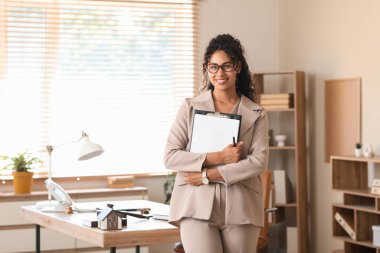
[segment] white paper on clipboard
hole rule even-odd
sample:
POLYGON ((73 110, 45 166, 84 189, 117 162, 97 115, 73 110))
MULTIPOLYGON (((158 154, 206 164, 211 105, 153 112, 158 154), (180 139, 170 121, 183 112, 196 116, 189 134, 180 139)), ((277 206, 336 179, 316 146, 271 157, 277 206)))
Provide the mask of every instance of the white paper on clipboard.
POLYGON ((199 110, 195 110, 194 114, 192 130, 192 134, 190 142, 190 152, 204 153, 221 151, 228 145, 233 143, 233 138, 234 136, 237 143, 239 134, 241 121, 241 115, 234 114, 230 114, 207 111, 199 110))

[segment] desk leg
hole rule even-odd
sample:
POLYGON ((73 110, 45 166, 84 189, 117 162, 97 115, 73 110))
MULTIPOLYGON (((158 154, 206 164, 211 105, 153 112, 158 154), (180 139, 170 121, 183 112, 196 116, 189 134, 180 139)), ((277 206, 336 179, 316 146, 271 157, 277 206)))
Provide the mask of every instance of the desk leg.
POLYGON ((36 249, 36 253, 40 253, 41 252, 40 249, 40 225, 36 225, 36 239, 35 237, 36 241, 35 243, 36 249))
POLYGON ((136 245, 135 250, 136 253, 140 253, 140 245, 136 245))
POLYGON ((110 253, 116 253, 116 247, 111 247, 110 249, 110 253))

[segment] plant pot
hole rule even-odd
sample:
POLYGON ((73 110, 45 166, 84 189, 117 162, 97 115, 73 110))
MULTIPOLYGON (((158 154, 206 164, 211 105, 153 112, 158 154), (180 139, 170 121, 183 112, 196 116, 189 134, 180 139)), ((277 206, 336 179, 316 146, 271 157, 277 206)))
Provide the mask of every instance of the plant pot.
POLYGON ((357 148, 355 150, 355 157, 361 157, 362 153, 362 150, 357 148))
POLYGON ((13 177, 13 181, 14 191, 16 194, 26 194, 31 193, 32 189, 33 179, 33 172, 14 172, 12 173, 13 177))

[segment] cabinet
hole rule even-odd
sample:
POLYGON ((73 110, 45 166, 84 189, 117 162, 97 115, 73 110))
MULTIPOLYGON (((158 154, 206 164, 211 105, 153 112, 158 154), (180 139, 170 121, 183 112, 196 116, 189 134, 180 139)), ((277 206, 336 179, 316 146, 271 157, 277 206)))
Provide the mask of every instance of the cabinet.
POLYGON ((332 189, 343 193, 343 203, 334 203, 332 207, 333 217, 333 238, 344 241, 344 249, 334 251, 334 253, 342 252, 349 253, 365 252, 368 253, 380 253, 380 247, 373 246, 373 238, 372 225, 380 225, 380 195, 371 194, 371 190, 369 186, 372 182, 371 177, 380 165, 380 157, 364 158, 331 156, 332 182, 332 189), (352 239, 335 219, 334 217, 337 212, 345 215, 348 223, 349 219, 353 230, 356 234, 356 238, 352 239))
POLYGON ((307 185, 307 165, 305 115, 305 73, 302 71, 289 71, 285 72, 262 72, 253 74, 260 96, 258 102, 262 104, 268 114, 269 124, 271 138, 275 135, 287 135, 287 139, 284 146, 278 146, 271 140, 268 169, 275 171, 282 170, 288 179, 290 188, 290 197, 286 203, 279 204, 274 201, 275 205, 278 209, 275 216, 273 223, 282 223, 286 230, 279 232, 279 241, 288 241, 287 245, 279 245, 280 250, 295 248, 297 253, 309 252, 308 247, 308 208, 307 185), (279 106, 265 106, 263 100, 264 96, 269 96, 269 94, 288 94, 291 98, 291 102, 289 107, 279 106), (292 231, 293 238, 289 235, 286 239, 286 231, 292 231))

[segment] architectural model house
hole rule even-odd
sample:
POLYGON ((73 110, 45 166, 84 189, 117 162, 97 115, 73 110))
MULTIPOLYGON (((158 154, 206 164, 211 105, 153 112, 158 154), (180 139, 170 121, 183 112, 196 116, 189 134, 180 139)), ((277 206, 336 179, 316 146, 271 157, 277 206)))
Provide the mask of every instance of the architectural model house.
POLYGON ((100 229, 107 230, 115 230, 122 229, 122 219, 121 214, 114 210, 113 209, 113 205, 111 204, 107 204, 107 207, 102 210, 97 216, 98 222, 98 226, 100 229))

